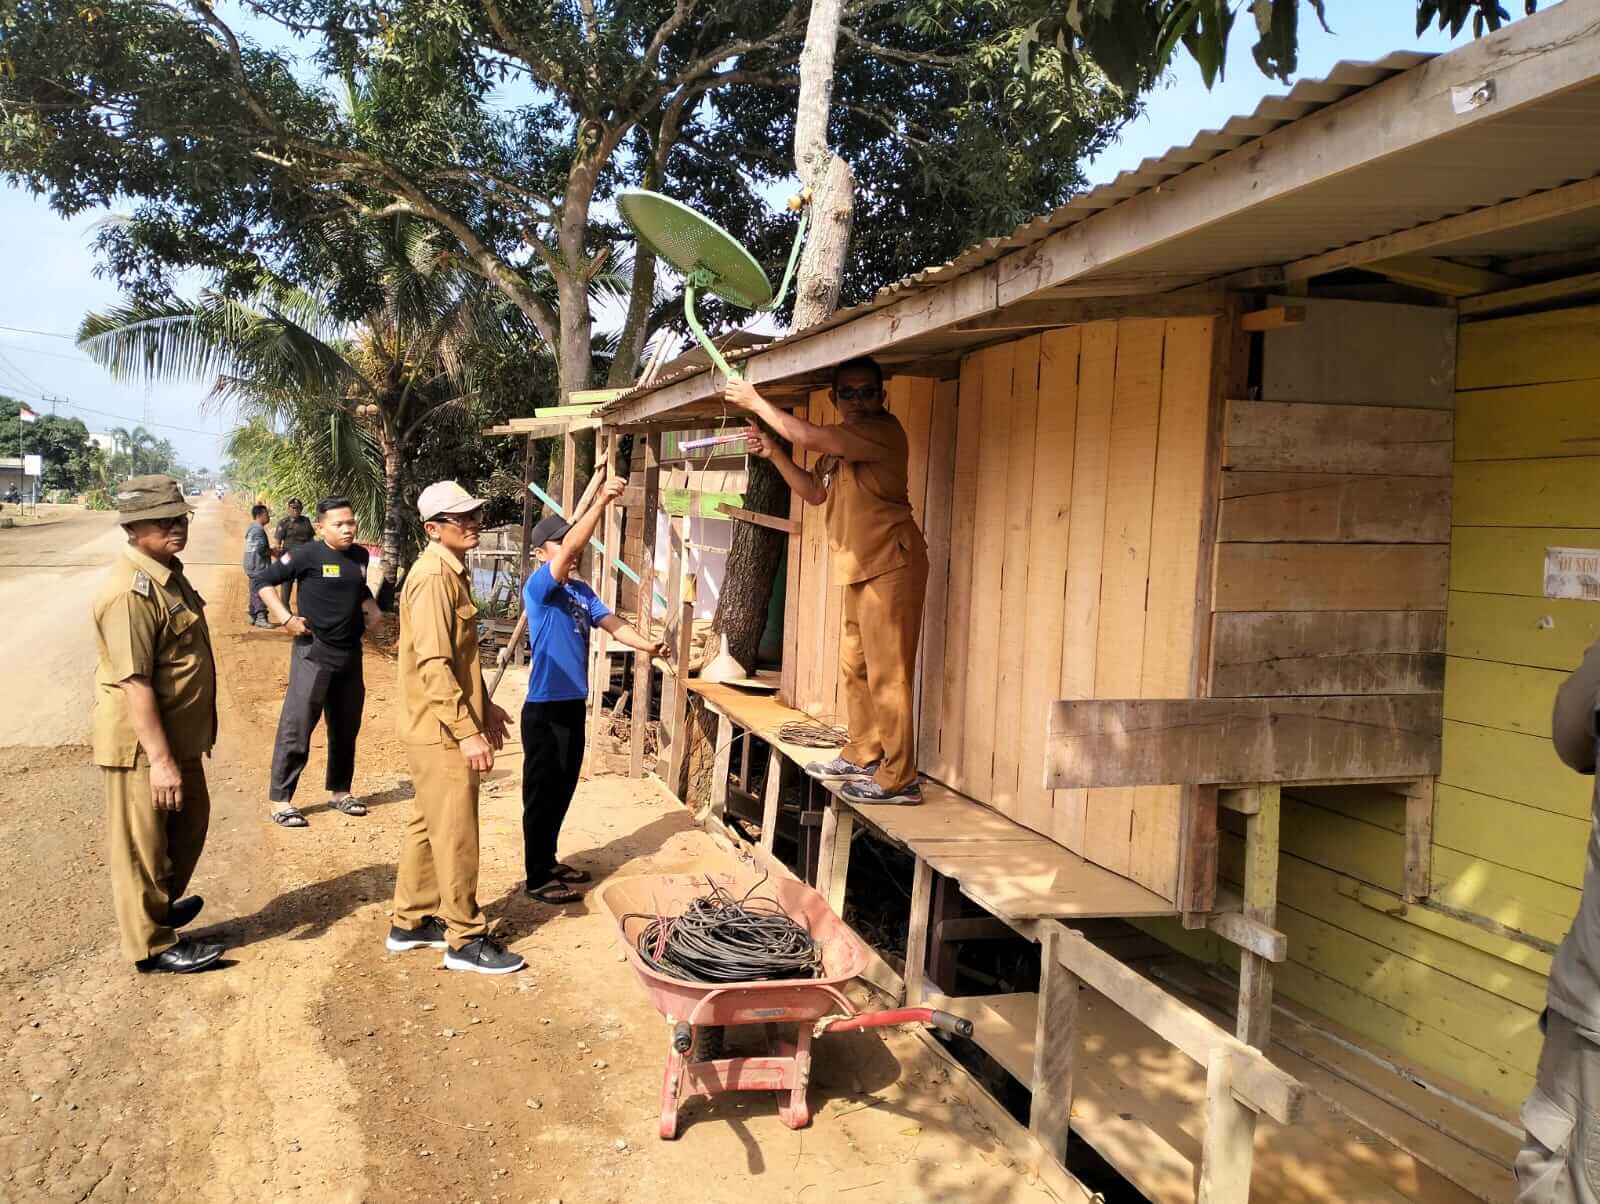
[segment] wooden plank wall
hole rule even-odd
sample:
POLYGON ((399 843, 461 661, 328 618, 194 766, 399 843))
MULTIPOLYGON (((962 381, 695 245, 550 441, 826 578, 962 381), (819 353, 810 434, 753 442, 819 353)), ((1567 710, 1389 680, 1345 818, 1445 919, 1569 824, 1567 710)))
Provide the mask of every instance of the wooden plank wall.
MULTIPOLYGON (((1345 618, 1318 613, 1291 615, 1250 636, 1281 649, 1302 643, 1284 625, 1332 622, 1325 665, 1289 658, 1270 663, 1239 656, 1226 672, 1244 677, 1288 675, 1307 692, 1322 688, 1330 670, 1345 680, 1365 674, 1398 690, 1438 689, 1437 655, 1401 650, 1444 646, 1442 767, 1436 787, 1431 901, 1403 903, 1404 799, 1378 790, 1303 789, 1283 800, 1279 927, 1289 935, 1289 960, 1276 969, 1279 995, 1333 1018, 1347 1035, 1432 1077, 1459 1082, 1490 1108, 1513 1117, 1531 1085, 1540 1047, 1537 1019, 1544 1002, 1553 945, 1564 936, 1579 902, 1594 780, 1565 770, 1549 748, 1548 729, 1553 692, 1600 632, 1600 604, 1543 598, 1546 546, 1600 547, 1600 408, 1600 307, 1462 324, 1458 333, 1447 610, 1391 614, 1378 644, 1396 650, 1378 657, 1345 618)), ((1237 882, 1243 844, 1225 833, 1221 853, 1221 876, 1237 882)), ((1194 951, 1227 959, 1227 951, 1203 936, 1194 951)), ((1172 925, 1161 930, 1174 944, 1195 940, 1172 925)), ((1346 502, 1340 514, 1354 524, 1361 505, 1346 502)))
MULTIPOLYGON (((1195 607, 1215 326, 1212 318, 1108 322, 1056 330, 981 349, 962 360, 959 382, 894 381, 889 402, 911 436, 913 501, 929 541, 931 567, 920 676, 920 766, 930 776, 1171 899, 1176 892, 1181 798, 1175 787, 1051 792, 1042 787, 1048 706, 1059 698, 1192 696, 1195 688, 1195 607)), ((837 684, 836 606, 826 580, 826 540, 820 511, 810 510, 797 544, 802 595, 795 704, 813 713, 843 715, 837 684)), ((834 420, 825 394, 816 394, 808 411, 815 422, 834 420)))

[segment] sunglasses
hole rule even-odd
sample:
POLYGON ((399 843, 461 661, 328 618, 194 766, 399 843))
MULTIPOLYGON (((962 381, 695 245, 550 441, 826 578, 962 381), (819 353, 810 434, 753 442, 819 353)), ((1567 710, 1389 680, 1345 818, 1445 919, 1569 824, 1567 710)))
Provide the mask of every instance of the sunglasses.
POLYGON ((877 386, 853 387, 847 386, 834 389, 837 399, 843 401, 864 401, 877 399, 881 394, 881 387, 877 386))
POLYGON ((190 521, 190 515, 181 515, 150 520, 155 523, 160 530, 168 532, 180 527, 187 527, 190 521))
POLYGON ((435 521, 446 522, 465 530, 481 530, 484 524, 482 515, 473 514, 471 515, 448 515, 442 516, 435 521))

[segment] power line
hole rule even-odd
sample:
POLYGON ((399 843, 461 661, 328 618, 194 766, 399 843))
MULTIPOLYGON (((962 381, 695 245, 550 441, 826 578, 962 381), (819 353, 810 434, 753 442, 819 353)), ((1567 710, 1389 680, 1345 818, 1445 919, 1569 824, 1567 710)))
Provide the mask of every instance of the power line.
POLYGON ((93 359, 83 352, 77 352, 73 354, 66 354, 13 344, 5 344, 6 350, 10 352, 18 352, 60 359, 78 363, 96 363, 93 359))
POLYGON ((0 324, 0 330, 29 334, 62 339, 76 342, 77 335, 58 332, 53 332, 0 324))

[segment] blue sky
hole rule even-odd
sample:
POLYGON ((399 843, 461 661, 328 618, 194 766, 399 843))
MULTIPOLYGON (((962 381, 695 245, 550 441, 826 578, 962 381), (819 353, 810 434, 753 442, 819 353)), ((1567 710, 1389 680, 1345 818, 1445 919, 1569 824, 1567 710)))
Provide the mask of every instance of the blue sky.
MULTIPOLYGON (((0 392, 20 397, 48 411, 47 396, 63 398, 56 412, 81 418, 94 430, 142 424, 173 442, 188 465, 215 468, 221 464, 220 435, 230 421, 203 406, 207 386, 200 382, 144 388, 117 383, 74 348, 69 337, 86 311, 114 303, 116 288, 95 275, 91 243, 96 214, 64 222, 44 202, 19 190, 0 186, 0 222, 8 269, 0 294, 0 392)), ((1147 113, 1124 130, 1118 141, 1088 167, 1091 182, 1100 183, 1240 113, 1250 112, 1263 96, 1287 90, 1258 73, 1249 52, 1253 34, 1247 13, 1238 21, 1230 51, 1230 75, 1208 93, 1188 59, 1180 59, 1168 79, 1148 97, 1147 113)), ((1432 30, 1420 40, 1414 37, 1414 9, 1409 0, 1329 0, 1331 34, 1325 33, 1308 16, 1302 32, 1300 74, 1321 77, 1339 60, 1377 59, 1393 49, 1447 50, 1449 41, 1432 30)))

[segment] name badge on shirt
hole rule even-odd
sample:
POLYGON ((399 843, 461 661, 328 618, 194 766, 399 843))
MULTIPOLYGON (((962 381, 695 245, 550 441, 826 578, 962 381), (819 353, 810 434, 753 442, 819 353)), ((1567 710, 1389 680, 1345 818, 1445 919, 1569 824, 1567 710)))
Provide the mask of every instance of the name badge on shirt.
POLYGON ((336 578, 340 576, 340 566, 333 564, 324 564, 322 567, 322 576, 326 578, 336 578))

